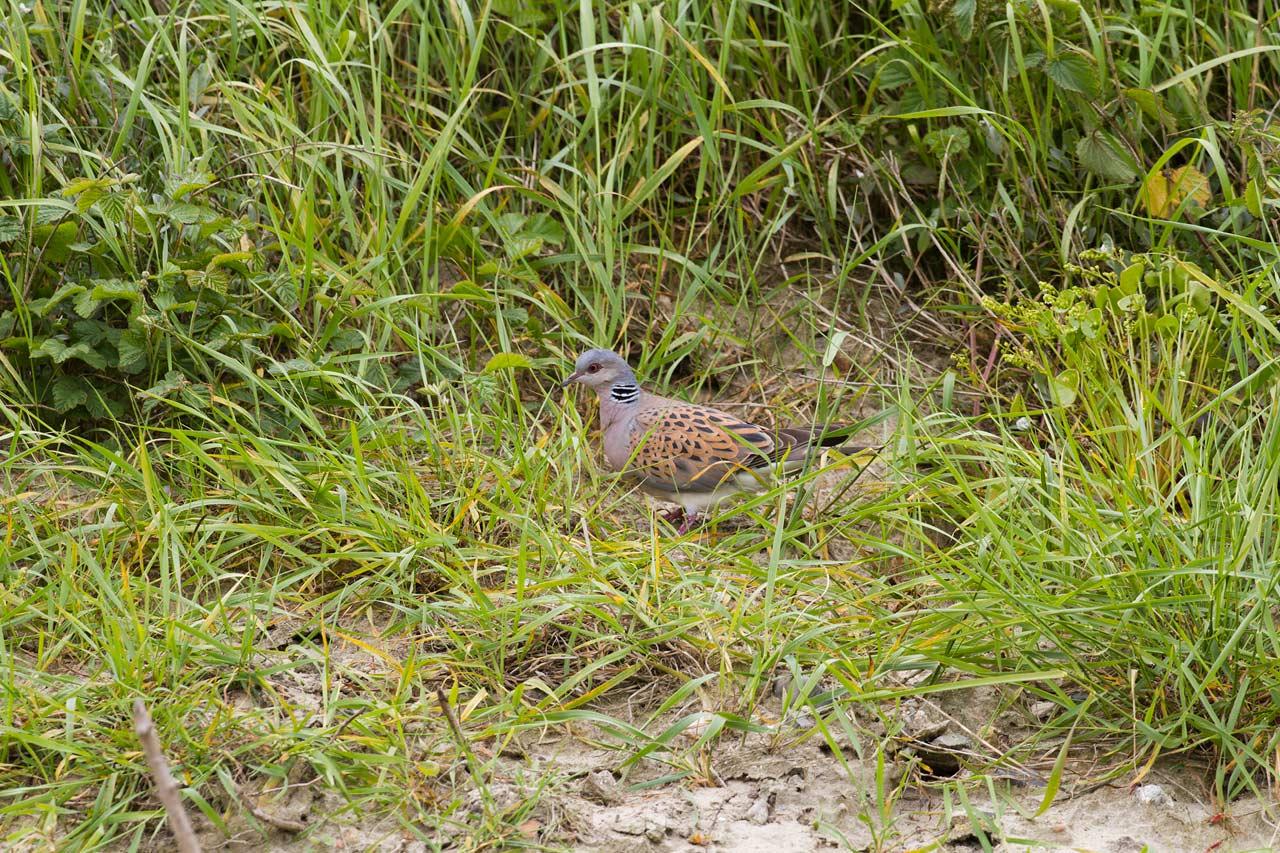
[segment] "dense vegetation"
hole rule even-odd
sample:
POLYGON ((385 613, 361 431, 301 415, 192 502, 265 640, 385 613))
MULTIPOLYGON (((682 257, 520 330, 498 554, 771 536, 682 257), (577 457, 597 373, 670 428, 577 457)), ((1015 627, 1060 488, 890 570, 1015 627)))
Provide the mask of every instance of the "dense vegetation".
MULTIPOLYGON (((463 810, 457 744, 435 705, 442 684, 475 742, 591 717, 639 748, 673 736, 607 719, 608 700, 644 688, 655 720, 695 695, 714 698, 717 722, 672 770, 687 773, 721 726, 743 727, 777 671, 840 681, 846 698, 821 709, 820 736, 856 728, 851 711, 925 690, 1007 683, 1011 706, 1029 698, 1057 705, 1042 737, 1113 744, 1109 770, 1123 774, 1181 750, 1208 756, 1223 801, 1280 781, 1280 628, 1276 624, 1280 398, 1275 380, 1280 299, 1280 11, 1273 2, 876 2, 692 0, 679 3, 191 1, 8 0, 0 30, 0 496, 6 513, 0 548, 0 817, 7 843, 97 844, 163 832, 128 721, 132 697, 147 696, 192 804, 219 822, 244 779, 318 777, 359 813, 391 812, 417 831, 466 823, 476 845, 516 836, 521 811, 463 810), (875 481, 830 496, 811 513, 771 492, 746 504, 748 523, 678 541, 595 467, 587 401, 561 397, 556 382, 577 350, 618 345, 657 388, 766 404, 782 418, 838 417, 887 406, 894 418, 875 481), (372 674, 330 656, 336 642, 365 647, 387 670, 372 674), (322 702, 304 710, 278 684, 287 677, 319 679, 322 702), (895 677, 912 669, 932 676, 911 687, 895 677)), ((484 788, 484 757, 468 753, 473 782, 484 788)))

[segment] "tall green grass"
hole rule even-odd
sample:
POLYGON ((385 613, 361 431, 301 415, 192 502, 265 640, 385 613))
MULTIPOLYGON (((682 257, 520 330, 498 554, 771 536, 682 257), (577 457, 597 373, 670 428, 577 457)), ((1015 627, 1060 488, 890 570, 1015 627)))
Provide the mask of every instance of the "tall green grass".
MULTIPOLYGON (((476 843, 510 841, 539 791, 512 811, 463 808, 466 785, 487 786, 484 757, 473 776, 435 704, 435 686, 446 686, 468 737, 493 752, 525 730, 594 719, 637 753, 667 745, 697 695, 723 715, 702 741, 748 723, 774 672, 821 673, 844 682, 845 697, 821 710, 823 727, 855 729, 851 709, 929 690, 995 682, 1061 707, 1041 737, 1088 736, 1110 743, 1116 773, 1178 751, 1208 752, 1223 800, 1274 783, 1277 632, 1274 624, 1276 223, 1280 17, 1268 3, 987 4, 694 2, 681 4, 8 3, 0 39, 0 411, 4 419, 0 745, 5 841, 89 848, 164 832, 128 722, 132 697, 147 696, 192 806, 223 827, 246 783, 318 778, 358 815, 389 813, 424 838, 468 826, 476 843), (656 387, 770 405, 780 419, 845 416, 889 405, 898 417, 874 473, 796 513, 774 491, 744 508, 748 524, 677 542, 593 461, 590 407, 555 390, 566 359, 590 344, 621 346, 656 387), (1186 165, 1208 176, 1208 209, 1151 210, 1140 190, 1149 179, 1186 165), (639 692, 653 711, 639 726, 606 717, 608 703, 639 692), (923 684, 902 688, 902 671, 929 672, 923 684)), ((675 775, 696 771, 699 744, 673 759, 675 775)))

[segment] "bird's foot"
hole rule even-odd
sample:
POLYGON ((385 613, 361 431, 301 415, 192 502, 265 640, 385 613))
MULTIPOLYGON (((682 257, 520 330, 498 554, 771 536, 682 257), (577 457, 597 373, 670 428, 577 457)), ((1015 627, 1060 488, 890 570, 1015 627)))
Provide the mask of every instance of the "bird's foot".
POLYGON ((677 535, 683 535, 687 533, 696 525, 700 523, 702 519, 702 515, 697 513, 685 513, 682 522, 677 531, 677 535))

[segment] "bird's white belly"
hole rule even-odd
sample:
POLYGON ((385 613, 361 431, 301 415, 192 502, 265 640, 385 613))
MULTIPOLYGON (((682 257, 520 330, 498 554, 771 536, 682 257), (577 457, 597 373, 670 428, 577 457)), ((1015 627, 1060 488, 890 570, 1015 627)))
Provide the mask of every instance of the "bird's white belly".
POLYGON ((679 491, 649 486, 641 482, 641 489, 662 501, 679 504, 688 514, 703 514, 718 504, 742 492, 760 491, 768 485, 766 479, 760 475, 765 472, 754 472, 743 471, 728 479, 715 489, 710 491, 679 491))

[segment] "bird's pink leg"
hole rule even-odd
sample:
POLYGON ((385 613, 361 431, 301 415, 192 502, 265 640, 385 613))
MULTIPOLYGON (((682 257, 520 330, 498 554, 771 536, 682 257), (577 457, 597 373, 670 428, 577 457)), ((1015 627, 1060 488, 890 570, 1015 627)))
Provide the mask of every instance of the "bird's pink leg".
POLYGON ((664 511, 659 514, 661 518, 669 524, 675 525, 679 522, 682 522, 685 517, 685 511, 681 508, 675 508, 675 509, 664 511))
POLYGON ((685 513, 681 524, 677 531, 677 535, 683 535, 689 532, 696 524, 700 523, 702 518, 701 514, 695 513, 685 513))

